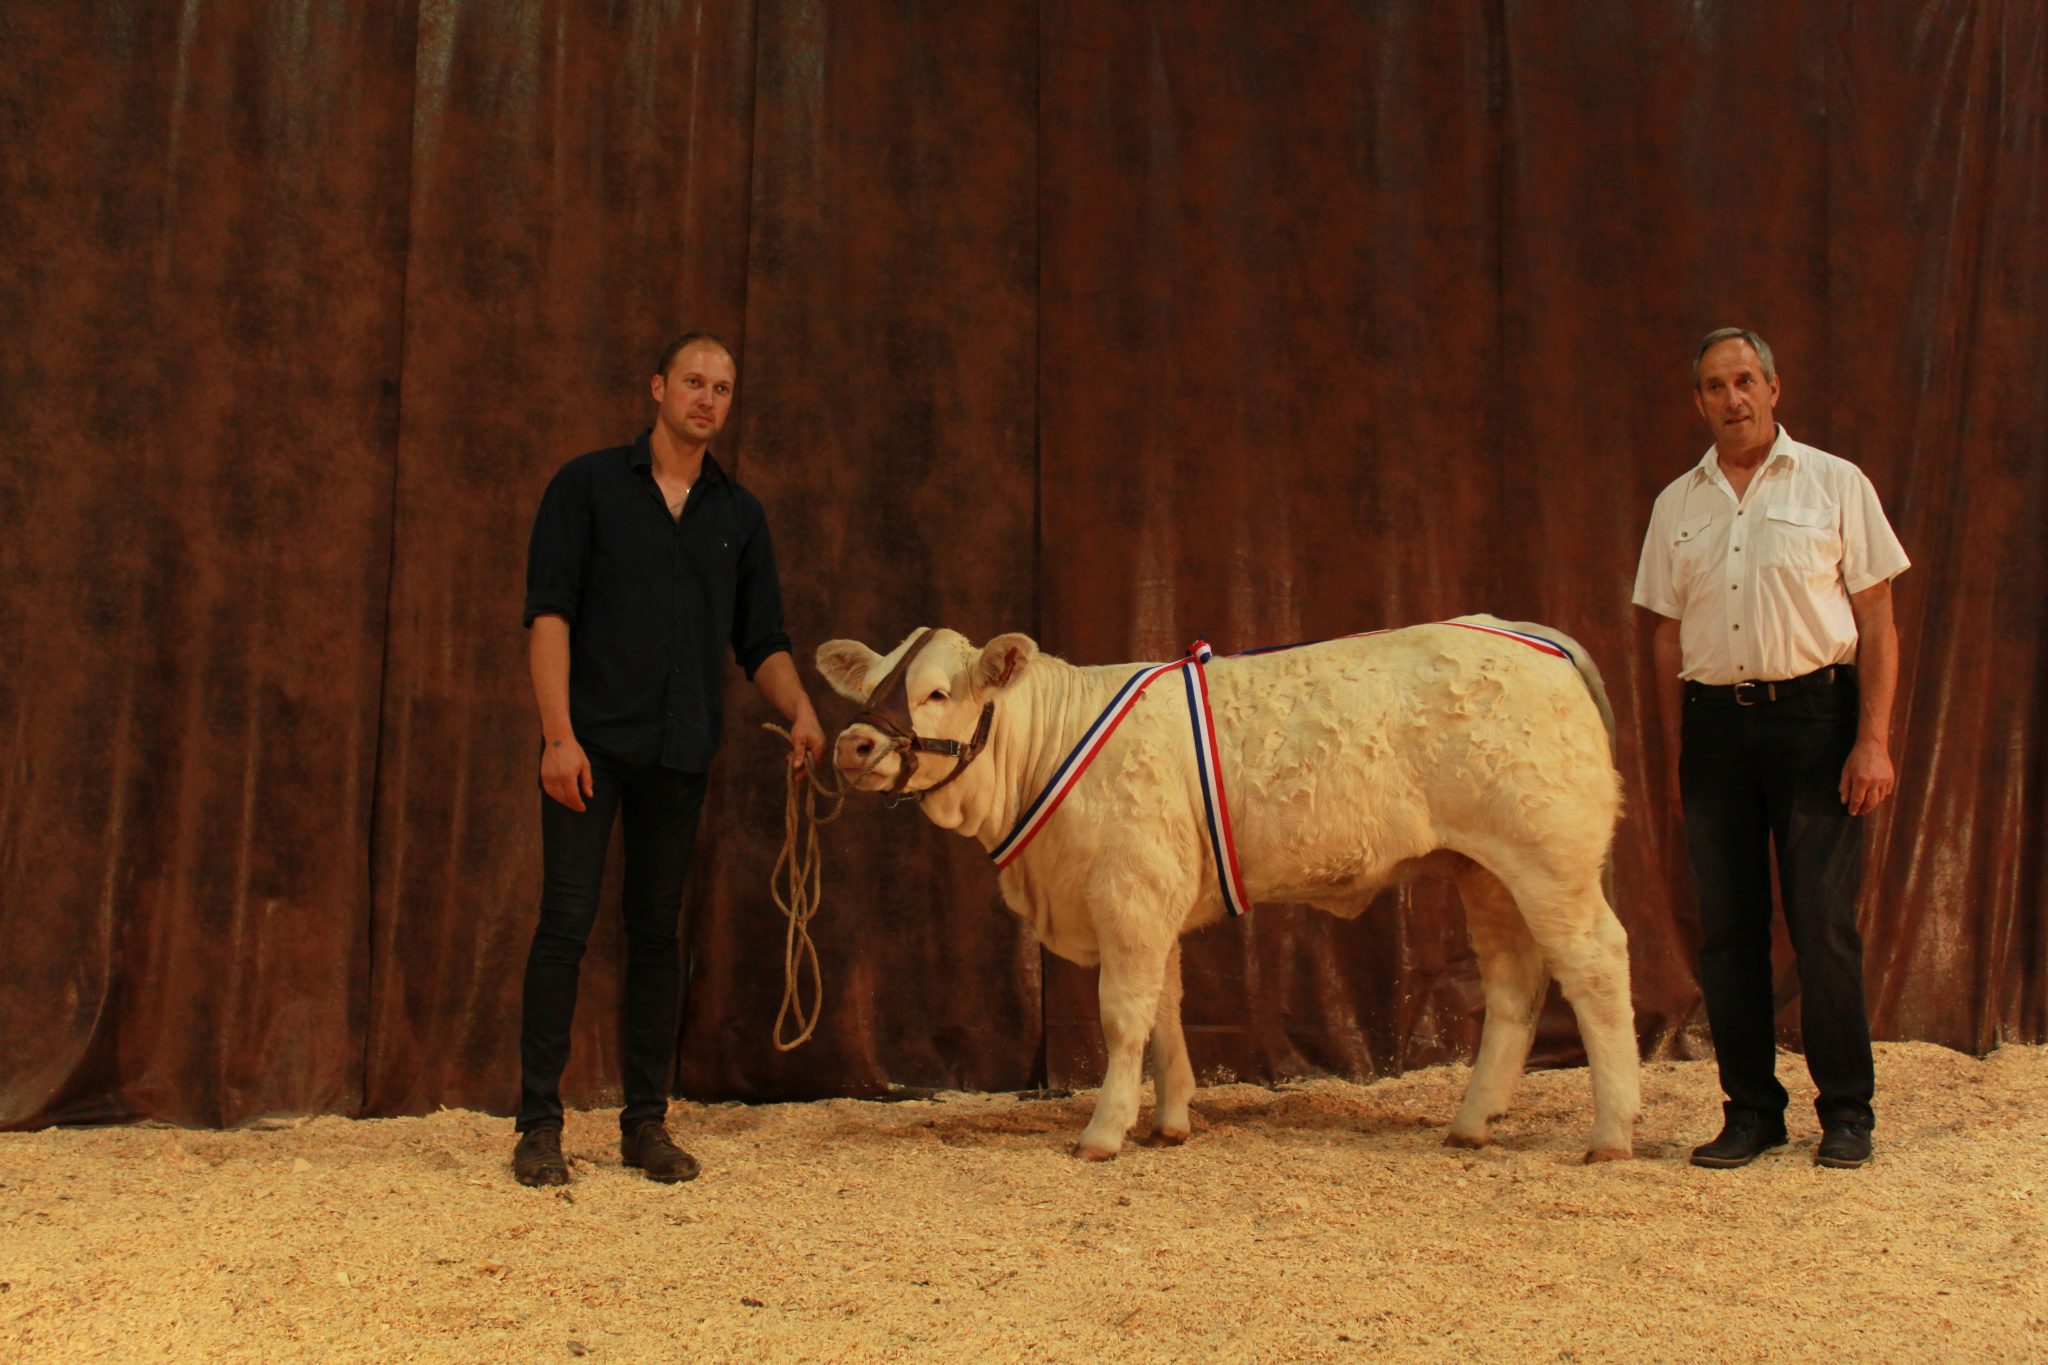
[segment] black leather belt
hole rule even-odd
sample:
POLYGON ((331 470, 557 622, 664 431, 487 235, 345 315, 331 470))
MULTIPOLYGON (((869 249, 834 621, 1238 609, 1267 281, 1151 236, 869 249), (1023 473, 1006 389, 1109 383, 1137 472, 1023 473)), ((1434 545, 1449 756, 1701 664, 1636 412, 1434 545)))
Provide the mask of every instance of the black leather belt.
POLYGON ((1855 679, 1854 665, 1840 664, 1825 667, 1803 676, 1781 681, 1745 681, 1730 685, 1711 685, 1690 681, 1685 682, 1685 699, 1731 702, 1742 707, 1789 699, 1822 688, 1853 683, 1855 679))

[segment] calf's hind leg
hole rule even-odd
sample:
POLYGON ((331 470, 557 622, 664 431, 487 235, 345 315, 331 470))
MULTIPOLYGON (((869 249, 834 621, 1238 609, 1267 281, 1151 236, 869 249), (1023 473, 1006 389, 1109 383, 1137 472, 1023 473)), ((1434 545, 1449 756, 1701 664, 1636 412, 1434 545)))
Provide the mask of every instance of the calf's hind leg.
POLYGON ((1474 864, 1456 878, 1465 909, 1468 931, 1478 960, 1485 1002, 1482 1036, 1464 1099, 1445 1139, 1447 1145, 1474 1148, 1485 1145, 1491 1121, 1506 1112, 1514 1085, 1523 1071, 1550 978, 1541 949, 1530 933, 1512 896, 1492 873, 1474 864))
POLYGON ((1586 1156, 1588 1162, 1628 1158, 1632 1153, 1632 1134, 1640 1106, 1639 1057, 1631 1002, 1626 933, 1600 890, 1598 870, 1574 882, 1558 883, 1540 877, 1511 884, 1530 932, 1542 949, 1576 1017, 1590 1067, 1595 1103, 1595 1121, 1586 1156))
POLYGON ((1185 1142, 1191 1134, 1189 1103, 1196 1087, 1181 1021, 1182 982, 1180 945, 1177 940, 1168 952, 1148 1050, 1149 1071, 1154 1087, 1154 1106, 1150 1132, 1145 1141, 1149 1146, 1174 1146, 1185 1142))

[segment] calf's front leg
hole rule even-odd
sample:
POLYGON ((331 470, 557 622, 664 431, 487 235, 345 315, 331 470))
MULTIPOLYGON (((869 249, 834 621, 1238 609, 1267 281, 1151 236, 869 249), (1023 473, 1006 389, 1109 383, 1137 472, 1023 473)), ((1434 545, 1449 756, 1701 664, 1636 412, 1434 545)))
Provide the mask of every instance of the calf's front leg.
POLYGON ((1075 1149, 1075 1155, 1088 1160, 1107 1160, 1116 1156, 1138 1116, 1145 1043, 1155 1020, 1166 968, 1166 948, 1104 942, 1100 968, 1099 1003, 1108 1061, 1096 1108, 1075 1149))

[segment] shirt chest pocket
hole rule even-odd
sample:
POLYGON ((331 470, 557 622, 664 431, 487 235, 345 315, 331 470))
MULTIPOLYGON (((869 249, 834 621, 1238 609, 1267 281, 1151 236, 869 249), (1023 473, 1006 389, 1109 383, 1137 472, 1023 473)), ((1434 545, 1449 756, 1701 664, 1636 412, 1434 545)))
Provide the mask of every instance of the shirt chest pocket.
POLYGON ((721 519, 708 519, 705 523, 687 530, 684 537, 684 551, 695 574, 707 585, 728 593, 737 576, 739 555, 739 538, 732 528, 721 519))
POLYGON ((1766 536, 1761 551, 1767 566, 1804 578, 1835 573, 1840 560, 1842 545, 1834 509, 1787 505, 1766 507, 1764 514, 1766 536))
POLYGON ((1699 578, 1709 567, 1709 534, 1713 521, 1712 514, 1704 514, 1678 522, 1672 533, 1672 564, 1674 584, 1681 597, 1687 595, 1699 578))

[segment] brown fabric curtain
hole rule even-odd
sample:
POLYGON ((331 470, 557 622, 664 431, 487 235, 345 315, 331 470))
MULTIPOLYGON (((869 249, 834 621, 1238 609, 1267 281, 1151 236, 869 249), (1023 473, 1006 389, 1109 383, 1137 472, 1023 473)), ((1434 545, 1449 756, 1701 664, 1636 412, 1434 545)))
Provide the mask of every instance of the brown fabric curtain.
MULTIPOLYGON (((1684 1056, 1703 1044, 1684 857, 1667 822, 1646 642, 1627 596, 1651 499, 1704 448, 1688 395, 1687 348, 1710 325, 1754 324, 1779 350, 1787 428, 1869 471, 1916 565, 1900 582, 1899 794, 1871 823, 1864 911, 1875 1030, 1970 1049, 2048 1037, 2048 942, 2037 809, 2048 758, 2048 448, 2047 16, 2030 4, 1781 5, 1309 4, 1252 23, 1223 3, 791 4, 222 4, 0 8, 0 779, 0 1124, 151 1118, 215 1126, 270 1112, 408 1113, 447 1103, 507 1111, 515 1098, 519 979, 537 895, 535 728, 518 617, 526 536, 538 492, 561 461, 639 430, 658 346, 686 324, 723 333, 741 354, 741 395, 719 453, 770 508, 800 662, 829 725, 850 713, 808 670, 817 642, 847 634, 884 648, 919 624, 1027 632, 1076 663, 1168 658, 1200 634, 1225 651, 1485 610, 1557 624, 1593 649, 1615 699, 1630 807, 1614 852, 1644 1048, 1684 1056)), ((1101 1063, 1092 973, 1047 960, 1002 910, 979 846, 867 801, 827 831, 826 1016, 810 1045, 774 1051, 783 928, 766 890, 784 799, 766 707, 736 672, 690 899, 691 982, 676 1083, 701 1099, 1094 1083, 1101 1063)), ((1478 1034, 1478 979, 1449 888, 1418 883, 1349 923, 1279 905, 1189 942, 1187 1021, 1203 1075, 1381 1074, 1467 1055, 1478 1034)), ((570 1101, 616 1098, 619 932, 608 911, 587 954, 570 1101)), ((1538 1060, 1576 1057, 1570 1014, 1552 1001, 1538 1060)), ((1780 945, 1785 1038, 1796 1042, 1796 977, 1780 945)))
POLYGON ((371 908, 369 876, 399 417, 415 24, 409 11, 336 3, 275 13, 265 5, 7 6, 0 16, 0 434, 0 629, 7 641, 0 674, 0 1119, 11 1123, 152 1117, 219 1125, 267 1111, 354 1111, 361 1103, 371 908))

